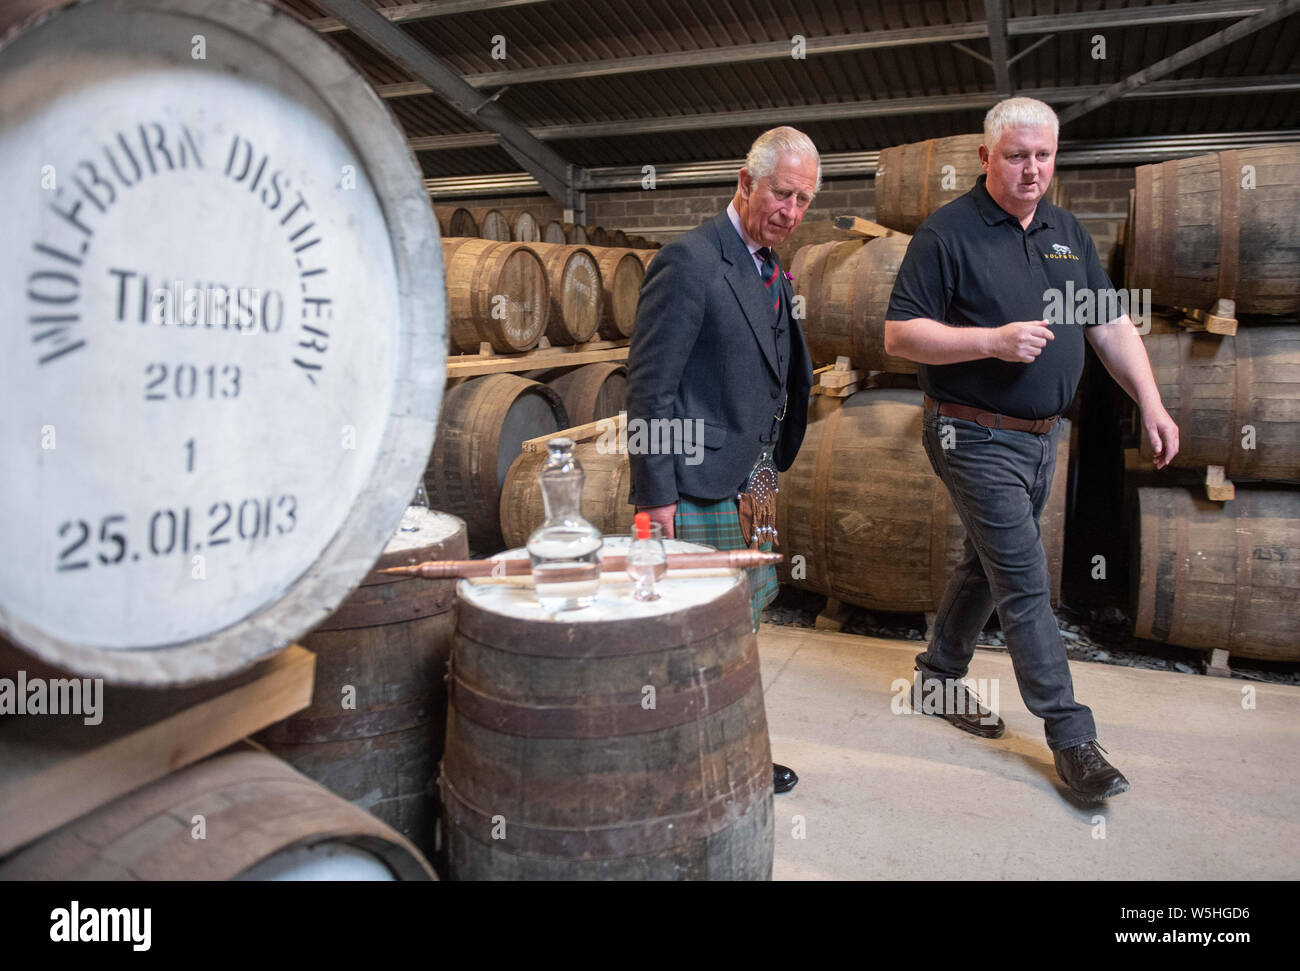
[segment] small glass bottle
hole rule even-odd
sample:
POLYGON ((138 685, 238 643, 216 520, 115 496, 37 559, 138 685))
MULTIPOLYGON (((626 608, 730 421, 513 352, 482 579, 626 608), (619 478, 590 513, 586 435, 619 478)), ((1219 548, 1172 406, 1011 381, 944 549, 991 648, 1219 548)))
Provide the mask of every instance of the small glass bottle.
POLYGON ((634 517, 634 528, 626 559, 626 571, 635 584, 633 598, 638 601, 653 601, 661 598, 655 590, 655 580, 663 576, 666 571, 666 556, 660 523, 651 523, 648 512, 637 512, 634 517))
POLYGON ((540 604, 547 611, 569 610, 587 606, 594 602, 599 586, 600 554, 603 543, 601 532, 581 516, 581 500, 585 474, 573 454, 574 442, 567 437, 548 440, 548 459, 538 477, 545 510, 545 521, 529 536, 526 547, 530 557, 535 593, 540 604))

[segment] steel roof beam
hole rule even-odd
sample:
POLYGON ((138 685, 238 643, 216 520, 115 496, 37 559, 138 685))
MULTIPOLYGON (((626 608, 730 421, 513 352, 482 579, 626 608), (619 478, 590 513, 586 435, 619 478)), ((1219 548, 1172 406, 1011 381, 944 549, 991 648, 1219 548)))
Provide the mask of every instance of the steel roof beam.
MULTIPOLYGON (((637 118, 618 121, 537 127, 529 129, 530 134, 541 141, 596 137, 612 137, 767 124, 782 116, 798 123, 989 108, 1000 98, 994 91, 962 95, 877 100, 820 105, 649 118, 637 118)), ((1300 75, 1278 75, 1227 79, 1179 79, 1154 82, 1124 94, 1126 99, 1271 93, 1300 90, 1300 75)), ((410 138, 407 142, 416 151, 436 151, 497 145, 494 134, 473 132, 410 138)), ((1079 87, 1022 89, 1019 93, 1052 103, 1070 102, 1106 91, 1105 85, 1079 87)))
POLYGON ((1126 95, 1202 58, 1266 27, 1300 10, 1300 0, 1277 0, 1267 10, 1237 22, 1182 50, 1151 65, 1108 87, 1102 92, 1082 100, 1059 115, 1060 124, 1064 125, 1100 107, 1126 95))
POLYGON ((493 132, 500 146, 528 171, 547 192, 570 208, 581 208, 580 201, 574 198, 575 173, 571 164, 553 149, 545 145, 491 97, 486 97, 464 82, 458 74, 394 23, 379 14, 362 0, 314 0, 318 5, 331 13, 374 49, 438 93, 444 100, 468 118, 493 132))
MULTIPOLYGON (((791 43, 781 41, 523 68, 466 75, 463 80, 475 88, 579 79, 790 58, 791 43)), ((1148 8, 1129 8, 1005 19, 1006 36, 1031 36, 1073 30, 1100 29, 1226 19, 1262 12, 1269 5, 1259 0, 1205 0, 1175 3, 1148 8)), ((841 53, 939 43, 952 43, 989 37, 989 22, 969 22, 960 24, 866 32, 826 37, 807 37, 805 51, 808 55, 841 53)), ((404 82, 378 86, 382 97, 392 98, 431 93, 428 88, 416 82, 404 82)))

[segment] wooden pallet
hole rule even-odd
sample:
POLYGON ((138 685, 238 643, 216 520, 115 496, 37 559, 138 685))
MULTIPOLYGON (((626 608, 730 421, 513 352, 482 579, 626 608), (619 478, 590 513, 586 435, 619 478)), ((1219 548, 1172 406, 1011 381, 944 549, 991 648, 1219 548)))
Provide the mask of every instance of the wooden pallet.
POLYGON ((572 346, 550 346, 543 336, 541 345, 532 350, 516 354, 503 354, 495 352, 487 342, 482 343, 478 354, 449 355, 447 359, 446 373, 448 380, 497 373, 509 373, 610 361, 626 361, 628 356, 630 338, 613 341, 599 340, 572 346))

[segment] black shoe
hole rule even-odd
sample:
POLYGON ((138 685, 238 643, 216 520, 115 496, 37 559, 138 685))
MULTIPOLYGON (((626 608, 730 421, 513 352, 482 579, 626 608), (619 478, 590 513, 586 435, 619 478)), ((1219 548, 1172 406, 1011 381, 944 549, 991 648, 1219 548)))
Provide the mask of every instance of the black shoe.
POLYGON ((794 788, 798 781, 798 777, 793 770, 785 766, 773 763, 774 792, 778 794, 786 792, 794 788))
POLYGON ((941 717, 960 729, 984 738, 998 738, 1005 733, 1005 725, 1002 719, 990 710, 984 707, 962 682, 954 680, 953 690, 926 692, 921 685, 938 682, 939 679, 923 679, 915 678, 913 688, 913 710, 941 717), (941 709, 934 711, 936 702, 941 709))
POLYGON ((1129 781, 1100 754, 1101 747, 1094 740, 1077 746, 1054 751, 1055 765, 1059 775, 1074 793, 1086 800, 1096 802, 1127 791, 1130 787, 1129 781))

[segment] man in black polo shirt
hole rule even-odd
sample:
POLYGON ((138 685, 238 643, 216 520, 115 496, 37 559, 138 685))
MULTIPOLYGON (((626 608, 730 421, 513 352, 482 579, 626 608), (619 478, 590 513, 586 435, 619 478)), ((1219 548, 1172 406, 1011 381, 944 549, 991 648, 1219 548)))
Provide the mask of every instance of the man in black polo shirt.
POLYGON ((1096 802, 1128 790, 1128 780, 1100 754, 1092 712, 1075 699, 1065 649, 1050 603, 1050 577, 1037 523, 1051 487, 1061 415, 1073 397, 1083 368, 1085 336, 1113 377, 1138 404, 1160 469, 1178 452, 1178 428, 1162 405, 1143 344, 1128 314, 1116 309, 1114 293, 1089 235, 1072 215, 1042 199, 1054 172, 1059 123, 1050 106, 1031 98, 1010 98, 988 112, 980 155, 984 173, 971 191, 934 213, 916 232, 897 276, 887 315, 885 351, 917 362, 926 402, 923 437, 929 460, 949 491, 967 531, 963 559, 945 589, 928 650, 917 657, 918 691, 943 700, 937 713, 964 730, 989 738, 1003 734, 1004 722, 975 702, 957 681, 966 675, 979 632, 996 607, 1024 703, 1042 719, 1059 776, 1078 794, 1096 802), (1085 293, 1093 302, 1075 306, 1085 293))

